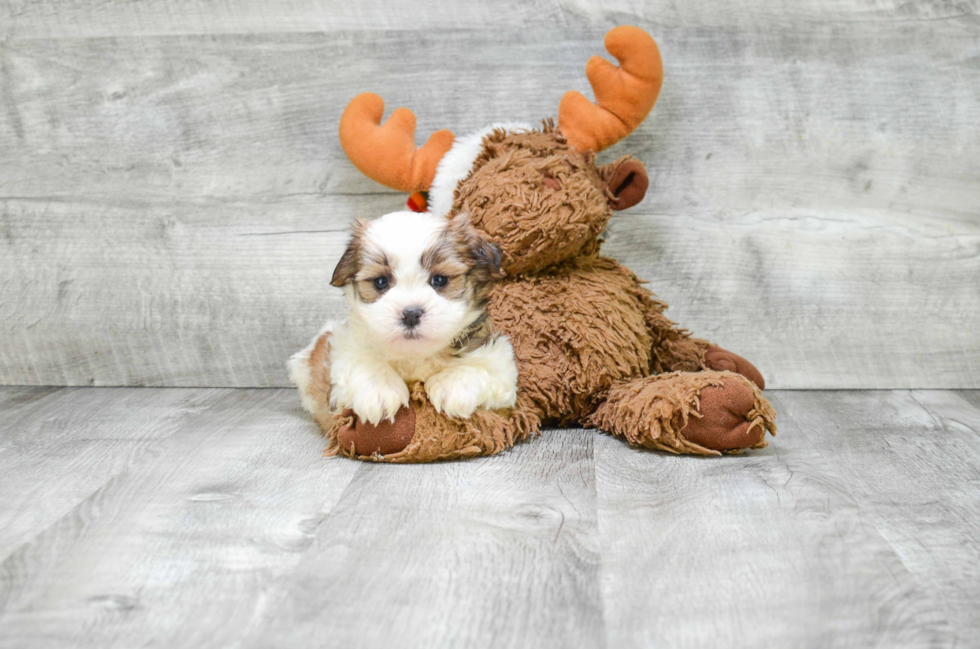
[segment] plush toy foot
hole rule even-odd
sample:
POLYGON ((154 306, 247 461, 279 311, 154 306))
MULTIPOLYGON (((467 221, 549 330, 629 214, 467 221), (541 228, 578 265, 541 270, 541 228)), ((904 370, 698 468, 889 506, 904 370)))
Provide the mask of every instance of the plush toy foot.
POLYGON ((342 455, 357 459, 398 463, 412 463, 463 458, 494 454, 511 447, 514 443, 538 432, 540 420, 528 400, 519 395, 517 406, 508 410, 476 410, 469 419, 452 418, 437 412, 428 400, 423 383, 415 383, 410 388, 410 404, 397 411, 394 422, 385 420, 375 426, 360 420, 350 410, 320 425, 329 442, 325 452, 326 456, 342 455))
POLYGON ((405 449, 413 439, 416 427, 416 414, 411 406, 403 406, 396 414, 393 422, 386 419, 375 425, 360 420, 352 413, 345 413, 350 422, 337 429, 337 436, 341 449, 353 456, 368 456, 374 454, 387 455, 397 453, 405 449))
POLYGON ((702 447, 716 451, 733 451, 767 446, 764 438, 767 428, 762 423, 749 416, 756 406, 756 393, 750 385, 733 377, 722 379, 721 385, 708 385, 699 392, 700 417, 692 416, 680 432, 684 438, 702 447))
POLYGON ((765 380, 759 371, 752 363, 740 356, 717 346, 712 346, 705 351, 704 362, 708 369, 719 371, 730 371, 744 376, 757 385, 760 390, 765 389, 765 380))
POLYGON ((625 438, 631 443, 669 452, 708 455, 739 451, 748 448, 760 448, 766 445, 765 432, 775 433, 775 413, 756 385, 740 374, 705 370, 698 372, 677 372, 640 378, 614 385, 607 395, 606 399, 584 423, 625 438))

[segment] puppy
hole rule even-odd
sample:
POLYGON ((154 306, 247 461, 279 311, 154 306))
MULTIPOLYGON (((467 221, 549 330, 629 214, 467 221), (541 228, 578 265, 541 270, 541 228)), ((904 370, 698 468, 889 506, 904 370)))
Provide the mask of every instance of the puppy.
POLYGON ((394 212, 370 222, 355 218, 351 242, 336 267, 330 284, 343 289, 349 308, 348 320, 338 325, 329 324, 311 345, 290 360, 291 376, 299 388, 306 408, 316 417, 322 406, 316 398, 316 371, 329 380, 329 409, 334 414, 350 407, 360 419, 375 425, 385 419, 392 420, 400 408, 409 404, 408 383, 422 381, 432 407, 450 417, 467 418, 478 408, 496 409, 512 406, 516 401, 517 371, 510 340, 494 332, 484 308, 492 281, 502 277, 500 251, 477 233, 464 214, 451 221, 428 213, 394 212), (329 366, 329 373, 315 366, 318 359, 329 366))

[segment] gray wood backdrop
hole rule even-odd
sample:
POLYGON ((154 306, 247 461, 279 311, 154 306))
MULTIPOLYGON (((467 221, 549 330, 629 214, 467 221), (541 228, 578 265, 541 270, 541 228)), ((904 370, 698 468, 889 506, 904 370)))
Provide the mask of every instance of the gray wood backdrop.
POLYGON ((334 135, 342 108, 357 92, 371 90, 418 113, 420 139, 442 126, 461 134, 497 119, 535 120, 553 115, 565 89, 589 90, 583 67, 614 24, 638 24, 659 40, 665 62, 666 82, 655 112, 632 136, 603 155, 637 154, 649 166, 652 188, 644 204, 614 218, 606 249, 649 280, 680 323, 757 361, 774 388, 979 388, 980 370, 980 0, 513 1, 481 5, 450 0, 348 1, 75 0, 69 3, 5 0, 0 6, 0 384, 286 386, 283 362, 343 305, 327 281, 343 247, 347 220, 402 208, 404 198, 362 177, 346 160, 334 135))

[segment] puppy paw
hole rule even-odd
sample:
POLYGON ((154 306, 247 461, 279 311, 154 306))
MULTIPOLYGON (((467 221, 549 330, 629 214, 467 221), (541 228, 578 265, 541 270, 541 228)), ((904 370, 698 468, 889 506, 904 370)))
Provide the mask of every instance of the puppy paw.
POLYGON ((426 380, 424 386, 430 402, 437 412, 441 412, 450 417, 466 419, 470 417, 476 409, 486 398, 486 387, 487 379, 483 373, 467 368, 451 368, 433 375, 426 380))
POLYGON ((384 420, 394 421, 395 416, 402 407, 409 405, 409 391, 407 385, 398 375, 392 372, 384 373, 362 382, 352 392, 350 401, 352 410, 361 420, 366 421, 375 426, 384 420))

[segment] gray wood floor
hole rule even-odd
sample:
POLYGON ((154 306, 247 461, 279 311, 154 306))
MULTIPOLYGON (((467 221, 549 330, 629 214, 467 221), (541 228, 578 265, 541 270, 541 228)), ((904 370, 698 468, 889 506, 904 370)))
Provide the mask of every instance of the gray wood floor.
POLYGON ((768 450, 711 460, 632 450, 616 439, 583 429, 551 431, 498 457, 423 466, 387 466, 321 457, 322 445, 292 391, 275 389, 0 388, 0 647, 207 647, 334 646, 481 647, 978 646, 980 635, 980 391, 771 392, 782 430, 768 450))

